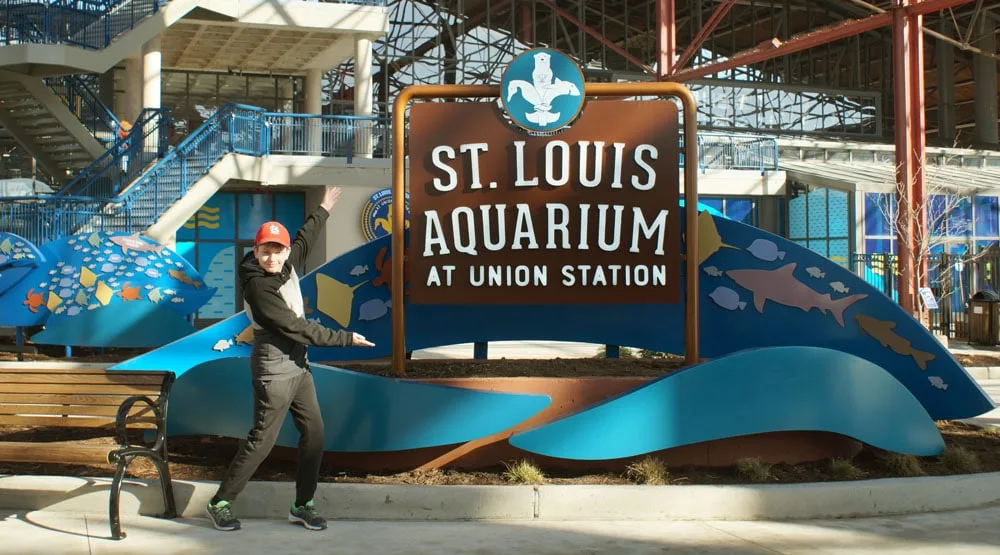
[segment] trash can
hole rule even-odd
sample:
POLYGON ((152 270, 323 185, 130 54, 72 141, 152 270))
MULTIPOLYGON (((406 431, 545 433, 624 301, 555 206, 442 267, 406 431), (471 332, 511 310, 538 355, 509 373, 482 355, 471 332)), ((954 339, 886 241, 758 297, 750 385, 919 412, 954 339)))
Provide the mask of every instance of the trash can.
POLYGON ((994 346, 1000 343, 1000 295, 993 291, 986 290, 975 293, 968 302, 967 310, 969 330, 969 342, 974 344, 994 346))

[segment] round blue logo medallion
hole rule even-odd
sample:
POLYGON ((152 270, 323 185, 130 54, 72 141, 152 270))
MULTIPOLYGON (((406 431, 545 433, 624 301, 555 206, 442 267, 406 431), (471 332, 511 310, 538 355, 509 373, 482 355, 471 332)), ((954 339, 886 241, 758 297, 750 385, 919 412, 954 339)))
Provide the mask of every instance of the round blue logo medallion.
POLYGON ((579 67, 571 58, 556 50, 540 48, 527 51, 516 57, 505 70, 501 79, 501 101, 511 120, 520 127, 531 132, 552 132, 564 127, 576 118, 584 103, 584 81, 583 74, 579 67))
MULTIPOLYGON (((391 213, 392 197, 392 188, 384 188, 371 195, 362 210, 361 219, 362 232, 365 240, 369 242, 377 238, 390 234, 392 230, 392 217, 391 213)), ((409 228, 409 193, 407 192, 405 198, 405 210, 406 220, 404 224, 405 228, 409 228)))

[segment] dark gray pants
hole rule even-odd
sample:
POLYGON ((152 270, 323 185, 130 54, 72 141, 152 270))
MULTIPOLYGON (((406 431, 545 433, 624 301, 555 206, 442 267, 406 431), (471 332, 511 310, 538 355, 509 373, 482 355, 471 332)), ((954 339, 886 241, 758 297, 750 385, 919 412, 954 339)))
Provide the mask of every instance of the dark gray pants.
POLYGON ((259 466, 266 458, 272 449, 287 413, 291 411, 295 425, 299 432, 296 490, 296 500, 304 502, 312 499, 316 490, 324 449, 324 426, 312 374, 308 371, 291 378, 263 381, 253 377, 254 401, 254 424, 247 437, 240 442, 239 450, 224 476, 217 494, 218 498, 232 502, 244 488, 259 466))

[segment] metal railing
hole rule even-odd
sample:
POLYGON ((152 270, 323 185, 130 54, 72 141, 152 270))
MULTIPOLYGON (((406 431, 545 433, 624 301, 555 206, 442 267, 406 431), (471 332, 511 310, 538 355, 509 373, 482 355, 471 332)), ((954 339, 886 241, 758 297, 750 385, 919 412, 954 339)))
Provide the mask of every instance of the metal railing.
POLYGON ((355 155, 377 158, 385 158, 391 156, 391 122, 387 119, 375 118, 371 116, 329 116, 297 114, 266 113, 264 117, 264 145, 270 154, 315 155, 346 157, 351 164, 355 155))
POLYGON ((168 148, 168 133, 171 123, 168 109, 144 109, 140 114, 138 120, 125 137, 117 136, 106 151, 57 192, 56 196, 67 196, 97 198, 114 198, 122 192, 148 168, 151 163, 165 155, 168 148))
POLYGON ((120 35, 134 28, 137 24, 158 11, 169 0, 8 0, 1 8, 0 44, 9 45, 31 43, 56 44, 68 44, 95 50, 105 48, 120 35))
MULTIPOLYGON (((968 326, 967 305, 970 298, 977 293, 984 290, 1000 291, 1000 253, 991 251, 972 255, 942 254, 928 254, 927 282, 940 308, 929 311, 931 329, 954 339, 967 339, 969 332, 968 326)), ((897 255, 885 253, 852 254, 853 271, 868 283, 898 303, 898 276, 897 255)))
POLYGON ((723 169, 769 171, 776 171, 778 167, 778 151, 777 140, 773 137, 731 135, 718 133, 698 133, 697 138, 699 158, 699 169, 703 172, 708 169, 723 169))
POLYGON ((101 141, 107 143, 114 141, 117 137, 120 126, 120 121, 102 101, 89 85, 84 77, 76 75, 68 75, 59 77, 48 78, 44 80, 47 86, 60 96, 85 127, 101 141))

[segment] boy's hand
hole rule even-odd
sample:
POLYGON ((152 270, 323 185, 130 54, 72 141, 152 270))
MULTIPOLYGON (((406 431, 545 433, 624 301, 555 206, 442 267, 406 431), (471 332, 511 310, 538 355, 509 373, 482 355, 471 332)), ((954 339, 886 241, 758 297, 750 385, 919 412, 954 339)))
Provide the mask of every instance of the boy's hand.
POLYGON ((330 212, 340 197, 342 191, 340 187, 330 186, 326 186, 323 199, 321 202, 321 206, 329 212, 330 212))
POLYGON ((374 347, 375 344, 367 340, 363 335, 353 332, 352 344, 353 346, 368 347, 374 347))

